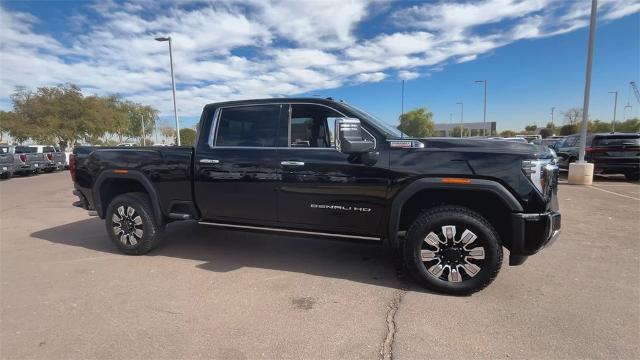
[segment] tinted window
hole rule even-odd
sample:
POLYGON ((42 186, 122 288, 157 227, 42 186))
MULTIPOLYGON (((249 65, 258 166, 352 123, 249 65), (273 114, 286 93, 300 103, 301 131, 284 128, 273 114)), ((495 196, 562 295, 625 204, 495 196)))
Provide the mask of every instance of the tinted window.
POLYGON ((330 108, 323 106, 307 104, 293 104, 291 108, 291 126, 290 131, 291 147, 329 148, 333 146, 333 128, 335 125, 335 118, 342 116, 330 108))
POLYGON ((8 147, 0 147, 0 153, 1 153, 5 154, 8 153, 9 149, 8 147))
POLYGON ((567 137, 563 145, 563 147, 571 147, 576 146, 576 145, 578 141, 578 137, 567 137))
POLYGON ((33 147, 25 146, 16 146, 15 148, 15 152, 16 154, 33 153, 37 153, 37 148, 33 147))
POLYGON ((53 147, 49 146, 45 146, 44 148, 43 146, 43 151, 44 153, 55 152, 55 149, 53 147))
POLYGON ((617 146, 615 147, 624 146, 640 146, 640 136, 636 135, 631 135, 627 136, 616 136, 598 137, 594 139, 593 146, 598 146, 602 147, 607 146, 617 146))
POLYGON ((222 109, 220 116, 215 143, 218 146, 273 147, 287 147, 287 133, 286 128, 282 129, 282 123, 281 119, 282 105, 258 105, 256 106, 247 106, 222 109))

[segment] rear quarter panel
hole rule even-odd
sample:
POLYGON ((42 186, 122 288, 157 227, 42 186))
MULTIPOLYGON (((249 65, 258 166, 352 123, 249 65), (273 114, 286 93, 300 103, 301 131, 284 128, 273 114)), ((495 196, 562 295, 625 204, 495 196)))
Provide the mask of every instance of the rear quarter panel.
POLYGON ((174 201, 192 201, 192 157, 193 149, 185 147, 164 147, 106 148, 81 147, 74 149, 76 160, 76 186, 80 188, 92 204, 97 190, 94 188, 101 173, 117 177, 113 171, 117 169, 139 172, 148 179, 157 192, 161 210, 165 213, 170 203, 174 201))

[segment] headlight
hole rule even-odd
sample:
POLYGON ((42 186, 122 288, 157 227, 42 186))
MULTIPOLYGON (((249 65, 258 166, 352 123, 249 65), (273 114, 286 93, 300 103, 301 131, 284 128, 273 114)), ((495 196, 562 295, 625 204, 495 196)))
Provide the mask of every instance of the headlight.
POLYGON ((543 196, 547 197, 556 185, 557 184, 558 168, 554 159, 536 159, 532 160, 526 160, 522 162, 522 171, 543 196))

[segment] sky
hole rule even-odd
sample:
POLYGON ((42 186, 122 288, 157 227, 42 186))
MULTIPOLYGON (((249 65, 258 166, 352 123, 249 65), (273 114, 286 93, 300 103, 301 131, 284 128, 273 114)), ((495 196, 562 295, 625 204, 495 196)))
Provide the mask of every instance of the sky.
MULTIPOLYGON (((551 107, 555 107, 555 123, 562 123, 562 111, 583 105, 590 0, 374 1, 362 0, 202 1, 4 1, 0 1, 0 109, 11 110, 10 95, 18 85, 31 89, 65 83, 78 84, 86 95, 119 94, 128 99, 159 108, 161 123, 173 123, 173 108, 167 43, 153 41, 156 36, 172 36, 178 109, 184 127, 196 123, 204 104, 227 100, 290 96, 332 96, 367 110, 394 125, 401 112, 401 81, 405 81, 404 111, 426 105, 437 123, 461 120, 459 101, 464 103, 464 121, 482 121, 483 87, 474 80, 487 80, 487 121, 497 121, 498 130, 519 130, 530 124, 545 125, 551 118, 551 107)), ((615 96, 608 91, 618 91, 617 119, 640 115, 640 105, 630 91, 629 81, 640 82, 640 0, 599 0, 591 95, 590 118, 611 121, 615 96)))

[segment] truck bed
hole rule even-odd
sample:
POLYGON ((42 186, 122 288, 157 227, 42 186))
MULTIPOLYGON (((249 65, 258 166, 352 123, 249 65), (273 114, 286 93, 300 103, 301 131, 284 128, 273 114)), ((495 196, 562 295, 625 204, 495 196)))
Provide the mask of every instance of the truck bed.
POLYGON ((100 207, 105 204, 97 204, 92 200, 99 195, 94 192, 101 188, 100 183, 106 181, 115 181, 134 178, 143 181, 145 185, 152 188, 146 190, 156 196, 159 201, 159 210, 165 215, 177 204, 186 204, 191 207, 193 203, 192 192, 192 170, 193 148, 189 147, 86 147, 74 148, 75 160, 75 171, 76 185, 88 199, 90 203, 96 205, 98 213, 102 216, 100 207))

